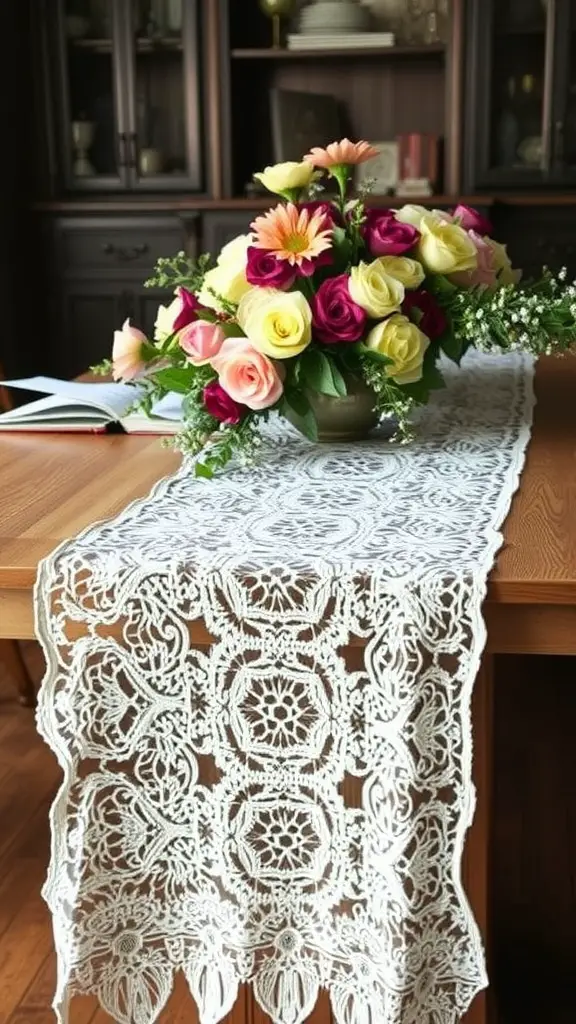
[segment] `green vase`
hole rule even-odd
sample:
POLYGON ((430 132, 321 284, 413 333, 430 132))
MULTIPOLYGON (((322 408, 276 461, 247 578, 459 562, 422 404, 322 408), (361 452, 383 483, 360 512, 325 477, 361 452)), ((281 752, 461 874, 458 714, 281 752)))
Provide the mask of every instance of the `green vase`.
MULTIPOLYGON (((317 422, 319 442, 350 442, 365 440, 377 426, 380 418, 379 414, 375 409, 375 393, 361 380, 351 376, 345 378, 348 392, 345 397, 332 397, 308 391, 306 393, 317 422)), ((286 412, 287 419, 299 430, 299 425, 297 419, 286 412)))

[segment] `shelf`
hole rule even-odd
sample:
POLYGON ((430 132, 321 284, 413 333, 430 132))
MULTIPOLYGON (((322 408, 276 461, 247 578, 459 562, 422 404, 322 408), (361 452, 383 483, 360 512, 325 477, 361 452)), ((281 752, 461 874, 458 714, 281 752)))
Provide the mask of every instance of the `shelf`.
MULTIPOLYGON (((155 54, 182 51, 182 40, 178 38, 167 37, 158 39, 139 38, 135 40, 135 52, 142 54, 155 54)), ((112 50, 112 40, 108 38, 97 39, 93 37, 69 40, 70 45, 74 48, 95 53, 110 54, 112 50)))
MULTIPOLYGON (((91 213, 170 212, 187 212, 200 214, 204 212, 251 211, 269 208, 281 200, 271 194, 269 197, 212 199, 202 196, 187 195, 162 198, 145 197, 131 198, 97 196, 97 198, 51 200, 33 203, 33 209, 37 211, 69 213, 91 213)), ((436 195, 420 198, 411 198, 410 201, 431 207, 464 204, 471 206, 492 206, 495 198, 489 195, 460 196, 436 195)), ((409 201, 404 198, 389 195, 381 197, 372 196, 366 205, 397 207, 409 201)), ((576 203, 576 193, 571 201, 576 203)))
POLYGON ((445 43, 435 43, 430 45, 350 48, 346 47, 329 49, 301 50, 291 50, 283 48, 252 48, 232 49, 231 56, 235 59, 268 60, 276 61, 295 60, 311 60, 337 58, 356 58, 379 57, 399 58, 443 56, 446 51, 445 43))

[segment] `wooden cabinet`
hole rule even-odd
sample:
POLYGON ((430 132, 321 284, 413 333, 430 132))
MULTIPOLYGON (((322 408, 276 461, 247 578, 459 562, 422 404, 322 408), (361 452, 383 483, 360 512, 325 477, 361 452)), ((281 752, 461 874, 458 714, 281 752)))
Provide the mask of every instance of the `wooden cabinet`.
POLYGON ((576 4, 570 0, 472 0, 468 6, 466 105, 464 132, 464 162, 465 188, 472 193, 480 189, 511 188, 515 189, 564 187, 576 184, 576 4))
POLYGON ((571 279, 576 279, 576 206, 525 206, 509 204, 497 204, 490 213, 494 226, 494 236, 507 243, 508 251, 514 266, 523 268, 525 278, 541 274, 544 265, 556 272, 565 266, 571 279))
POLYGON ((201 127, 200 123, 199 12, 196 0, 170 5, 142 4, 134 0, 35 0, 35 23, 44 40, 46 91, 52 98, 53 131, 56 136, 60 184, 72 191, 148 191, 201 190, 202 183, 201 127))
MULTIPOLYGON (((247 233, 250 229, 250 224, 261 211, 255 210, 253 211, 225 211, 205 214, 202 218, 202 252, 209 252, 216 258, 224 245, 238 235, 247 233)), ((273 205, 273 197, 271 197, 271 205, 273 205)))
POLYGON ((110 355, 114 331, 128 318, 149 336, 153 334, 158 305, 174 298, 171 292, 145 287, 145 282, 152 272, 159 257, 172 255, 183 249, 191 258, 197 254, 196 219, 190 216, 144 216, 61 217, 48 228, 55 257, 49 286, 52 293, 49 303, 51 311, 52 371, 60 376, 72 377, 110 355))

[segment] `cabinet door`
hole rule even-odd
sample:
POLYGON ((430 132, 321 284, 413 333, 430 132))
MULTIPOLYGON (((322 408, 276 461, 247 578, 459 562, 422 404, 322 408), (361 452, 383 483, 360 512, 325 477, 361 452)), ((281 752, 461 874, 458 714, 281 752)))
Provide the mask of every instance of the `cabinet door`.
POLYGON ((203 217, 202 226, 202 241, 201 252, 210 254, 215 258, 226 243, 238 235, 247 233, 250 229, 250 224, 261 211, 226 212, 207 214, 203 217))
POLYGON ((526 278, 541 275, 544 265, 556 272, 565 266, 570 279, 576 278, 576 206, 560 207, 556 206, 526 207, 501 204, 491 211, 495 237, 506 242, 509 254, 515 267, 521 268, 526 278))
POLYGON ((59 76, 60 145, 66 187, 76 190, 96 190, 125 188, 128 181, 126 148, 127 140, 122 92, 120 86, 122 71, 120 8, 116 0, 57 0, 56 19, 50 18, 48 23, 53 26, 52 46, 59 76))
POLYGON ((554 174, 558 183, 575 186, 576 180, 576 3, 572 0, 558 0, 557 29, 555 43, 555 62, 554 111, 553 115, 551 148, 554 174))
POLYGON ((199 10, 196 0, 153 0, 145 4, 119 0, 118 5, 122 21, 122 30, 125 48, 124 84, 129 124, 128 131, 128 164, 130 188, 144 190, 202 189, 200 141, 200 119, 199 10))
POLYGON ((552 139, 550 129, 553 106, 554 78, 554 44, 557 34, 557 4, 543 0, 473 0, 469 5, 469 47, 467 101, 465 160, 466 189, 472 190, 492 186, 535 187, 551 184, 553 179, 552 139))
POLYGON ((134 293, 129 285, 113 281, 99 282, 60 282, 61 294, 60 315, 55 336, 56 349, 52 359, 57 375, 68 378, 86 371, 91 366, 111 356, 114 331, 119 328, 127 317, 134 318, 135 308, 134 293))

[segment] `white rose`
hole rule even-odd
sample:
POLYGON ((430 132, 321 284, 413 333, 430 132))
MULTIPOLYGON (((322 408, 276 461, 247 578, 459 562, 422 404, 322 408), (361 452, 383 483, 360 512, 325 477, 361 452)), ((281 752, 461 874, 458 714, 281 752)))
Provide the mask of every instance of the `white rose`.
POLYGON ((219 265, 206 272, 203 284, 198 296, 199 301, 202 306, 213 309, 217 312, 224 312, 225 308, 219 299, 223 299, 230 303, 235 304, 239 303, 244 294, 250 290, 251 286, 247 280, 244 269, 239 271, 232 265, 219 265))
POLYGON ((245 268, 247 261, 247 249, 252 243, 253 238, 252 234, 244 234, 235 237, 223 246, 217 259, 217 265, 234 265, 238 269, 245 268))
POLYGON ((181 309, 182 303, 180 298, 176 297, 168 306, 160 305, 158 309, 155 325, 154 337, 157 342, 164 342, 173 332, 173 325, 181 309))

